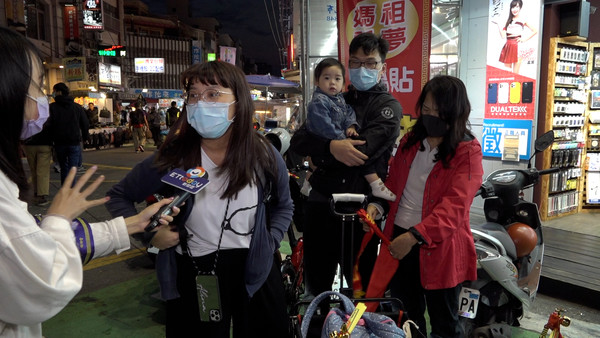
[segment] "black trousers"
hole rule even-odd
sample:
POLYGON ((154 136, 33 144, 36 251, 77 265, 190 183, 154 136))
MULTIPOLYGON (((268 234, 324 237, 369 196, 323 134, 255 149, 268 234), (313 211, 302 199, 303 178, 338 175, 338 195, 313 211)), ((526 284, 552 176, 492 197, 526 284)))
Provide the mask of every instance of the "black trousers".
MULTIPOLYGON (((342 225, 342 220, 339 216, 334 215, 328 202, 317 202, 309 200, 305 203, 304 236, 304 261, 305 283, 307 291, 315 296, 322 292, 331 290, 337 264, 343 265, 346 278, 352 284, 352 270, 351 261, 355 261, 363 237, 365 233, 362 229, 362 224, 357 220, 353 223, 349 221, 342 225), (344 253, 342 258, 341 247, 342 240, 344 240, 344 253), (344 226, 344 238, 342 238, 342 226, 344 226)), ((378 240, 375 236, 362 254, 359 267, 363 288, 366 289, 376 258, 378 240)))
MULTIPOLYGON (((195 279, 197 274, 196 269, 190 257, 186 255, 177 255, 177 286, 181 297, 167 302, 166 336, 170 338, 181 337, 194 337, 227 338, 233 333, 232 337, 271 337, 275 338, 289 337, 289 328, 282 279, 277 260, 273 263, 270 274, 265 282, 251 299, 245 289, 244 274, 246 258, 248 253, 247 249, 220 250, 216 271, 219 281, 219 289, 222 320, 218 323, 200 321, 195 279)), ((215 260, 215 253, 206 256, 193 258, 197 267, 202 271, 211 271, 215 260)))
MULTIPOLYGON (((431 328, 432 328, 431 337, 442 337, 446 338, 453 337, 459 338, 463 336, 462 332, 458 319, 458 299, 461 288, 460 284, 452 288, 435 290, 427 290, 422 287, 420 276, 419 246, 415 245, 406 257, 400 260, 398 268, 390 284, 391 296, 400 299, 404 304, 408 317, 418 325, 422 334, 427 337, 426 331, 425 310, 427 309, 429 315, 431 328)), ((406 232, 407 231, 395 225, 394 232, 394 238, 406 232)))

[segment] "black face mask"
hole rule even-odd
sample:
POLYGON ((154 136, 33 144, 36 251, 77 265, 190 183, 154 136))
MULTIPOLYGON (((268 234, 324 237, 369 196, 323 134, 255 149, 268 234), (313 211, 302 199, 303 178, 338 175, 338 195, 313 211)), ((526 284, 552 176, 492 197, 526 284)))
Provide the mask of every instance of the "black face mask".
POLYGON ((447 131, 447 124, 443 120, 438 117, 430 115, 422 115, 422 120, 425 128, 429 137, 441 137, 445 135, 447 131))

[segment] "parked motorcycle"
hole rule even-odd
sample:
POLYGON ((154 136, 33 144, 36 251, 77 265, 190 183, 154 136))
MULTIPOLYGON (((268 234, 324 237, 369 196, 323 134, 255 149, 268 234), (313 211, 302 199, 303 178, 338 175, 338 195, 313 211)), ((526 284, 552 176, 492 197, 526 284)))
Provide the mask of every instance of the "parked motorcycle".
POLYGON ((537 205, 522 198, 521 191, 538 183, 541 176, 559 171, 558 167, 542 170, 531 167, 531 159, 538 153, 543 151, 554 142, 554 133, 550 130, 535 141, 535 151, 531 158, 527 169, 502 169, 492 172, 483 183, 477 194, 484 198, 484 212, 487 223, 471 226, 477 255, 478 276, 477 280, 464 283, 459 300, 459 315, 466 337, 497 337, 510 336, 511 326, 519 326, 519 319, 523 314, 523 309, 528 307, 535 298, 540 278, 544 251, 543 231, 537 205))

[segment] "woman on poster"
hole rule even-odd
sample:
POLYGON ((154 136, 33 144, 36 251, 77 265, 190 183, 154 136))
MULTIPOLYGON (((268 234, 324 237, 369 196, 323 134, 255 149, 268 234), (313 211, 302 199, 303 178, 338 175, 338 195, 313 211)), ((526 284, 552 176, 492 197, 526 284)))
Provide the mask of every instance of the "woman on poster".
POLYGON ((514 73, 519 73, 520 67, 524 57, 524 53, 519 51, 519 44, 527 41, 537 34, 537 29, 526 22, 521 16, 521 10, 523 6, 523 0, 512 0, 510 4, 510 11, 505 26, 501 27, 497 21, 491 21, 497 25, 500 34, 503 39, 506 39, 506 42, 500 53, 499 61, 503 63, 509 69, 514 73), (525 27, 529 29, 531 33, 528 37, 524 39, 523 35, 525 27))

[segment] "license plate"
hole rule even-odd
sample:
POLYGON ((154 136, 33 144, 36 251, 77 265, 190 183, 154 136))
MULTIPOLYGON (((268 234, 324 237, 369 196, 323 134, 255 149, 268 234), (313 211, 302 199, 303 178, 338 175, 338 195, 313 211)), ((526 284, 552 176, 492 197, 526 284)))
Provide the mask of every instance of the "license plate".
POLYGON ((476 316, 479 301, 480 297, 480 292, 474 289, 463 287, 460 293, 459 300, 459 315, 467 318, 474 319, 476 316))

